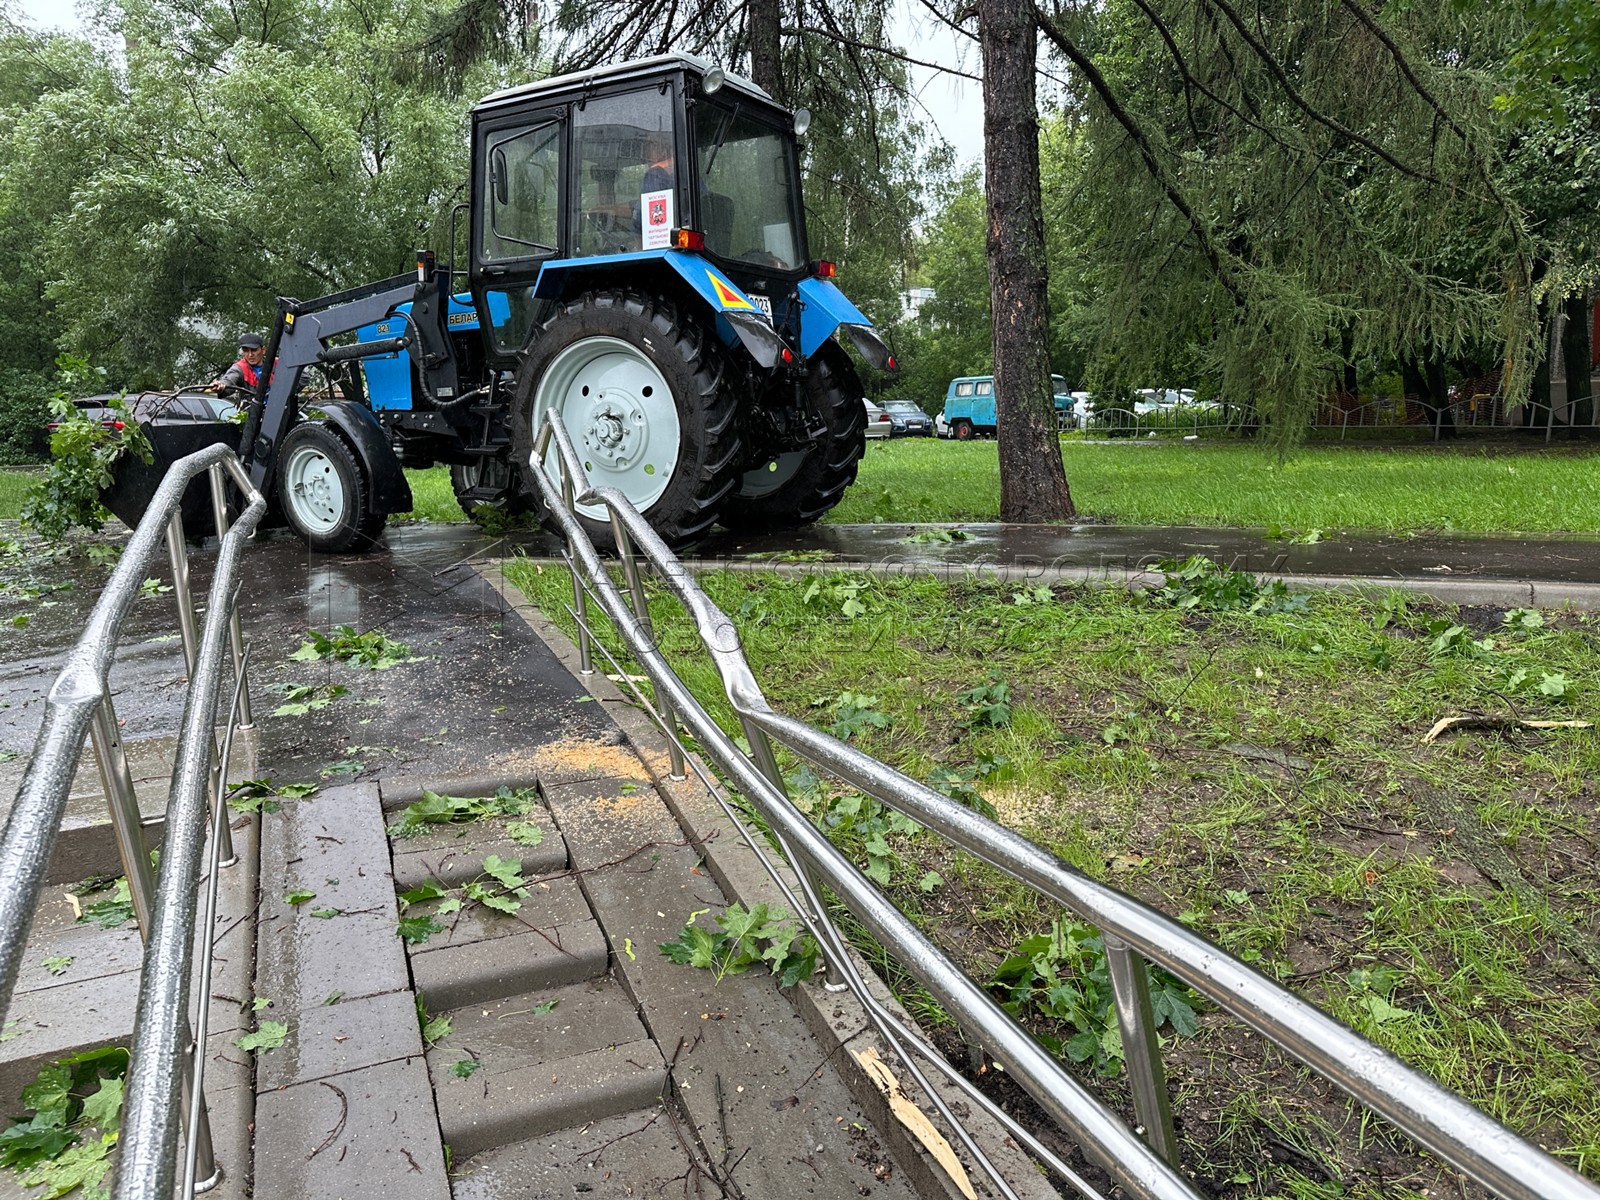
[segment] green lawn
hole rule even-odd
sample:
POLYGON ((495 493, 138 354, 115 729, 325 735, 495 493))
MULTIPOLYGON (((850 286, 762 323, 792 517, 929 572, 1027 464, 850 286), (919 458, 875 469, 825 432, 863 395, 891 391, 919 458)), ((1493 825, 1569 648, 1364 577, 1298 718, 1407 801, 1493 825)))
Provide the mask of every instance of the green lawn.
MULTIPOLYGON (((1432 529, 1483 532, 1600 531, 1600 452, 1489 450, 1469 446, 1410 449, 1306 447, 1282 465, 1259 447, 1235 444, 1068 444, 1063 447, 1065 469, 1077 507, 1084 516, 1120 523, 1389 530, 1432 529)), ((961 443, 911 439, 870 444, 856 484, 826 520, 832 523, 962 521, 994 521, 999 513, 997 450, 994 442, 961 443)))
POLYGON ((0 468, 0 519, 15 519, 20 513, 24 498, 28 490, 33 486, 39 475, 38 468, 0 468))
MULTIPOLYGON (((1349 446, 1306 446, 1282 465, 1259 447, 1236 444, 1067 443, 1062 446, 1065 468, 1078 508, 1084 517, 1124 524, 1174 524, 1338 530, 1422 530, 1541 533, 1600 531, 1600 451, 1541 450, 1465 445, 1447 448, 1383 449, 1349 446)), ((831 523, 995 521, 999 515, 997 448, 993 442, 962 443, 917 439, 870 443, 856 483, 826 520, 831 523)), ((464 520, 450 488, 447 467, 408 471, 417 505, 409 517, 444 522, 464 520)), ((16 517, 29 473, 0 469, 0 517, 16 517)))
MULTIPOLYGON (((1600 745, 1595 730, 1463 730, 1423 745, 1429 726, 1444 715, 1600 720, 1600 619, 1579 614, 1550 617, 1318 594, 1251 614, 1240 608, 1187 610, 1106 588, 1038 587, 837 573, 710 572, 701 582, 735 622, 756 674, 774 707, 842 735, 914 777, 991 803, 999 818, 1087 873, 1149 900, 1397 1053, 1591 1176, 1600 1176, 1599 945, 1597 941, 1600 745)), ((1172 1035, 1165 1048, 1185 1160, 1206 1195, 1319 1199, 1454 1194, 1453 1177, 1214 1011, 1191 1038, 1172 1035)), ((981 981, 1026 938, 1050 932, 1053 913, 1030 892, 783 756, 795 800, 981 981)), ((738 728, 676 605, 655 595, 651 606, 658 642, 725 727, 738 728)), ((1021 1008, 1036 1031, 1065 1042, 1084 1027, 1071 1018, 1080 975, 1063 965, 1059 986, 1041 973, 1021 1008)), ((512 564, 506 573, 570 635, 570 581, 563 570, 512 564)), ((1080 1075, 1116 1103, 1127 1103, 1125 1079, 1083 1062, 1080 1075)), ((918 1015, 938 1027, 944 1016, 902 977, 895 980, 918 1015)))

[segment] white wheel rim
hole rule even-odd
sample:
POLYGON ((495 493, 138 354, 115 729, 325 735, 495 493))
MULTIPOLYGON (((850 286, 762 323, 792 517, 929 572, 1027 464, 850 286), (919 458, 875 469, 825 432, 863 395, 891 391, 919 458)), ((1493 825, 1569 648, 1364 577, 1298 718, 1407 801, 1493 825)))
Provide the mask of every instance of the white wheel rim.
POLYGON ((326 534, 338 527, 345 513, 346 501, 342 481, 332 460, 320 450, 311 446, 300 446, 292 450, 284 467, 287 499, 298 522, 309 533, 326 534))
MULTIPOLYGON (((558 354, 538 381, 533 411, 535 437, 545 413, 553 409, 560 414, 593 485, 617 488, 643 513, 661 498, 676 468, 681 444, 681 428, 675 399, 661 372, 637 347, 614 337, 592 337, 576 342, 558 354)), ((580 514, 600 521, 608 518, 603 505, 577 505, 580 514)), ((553 445, 546 454, 546 467, 554 476, 559 467, 553 445)))
MULTIPOLYGON (((735 500, 763 499, 780 490, 793 479, 806 459, 809 450, 801 450, 781 453, 761 465, 746 472, 743 477, 735 500)), ((823 448, 817 447, 818 453, 823 448)))

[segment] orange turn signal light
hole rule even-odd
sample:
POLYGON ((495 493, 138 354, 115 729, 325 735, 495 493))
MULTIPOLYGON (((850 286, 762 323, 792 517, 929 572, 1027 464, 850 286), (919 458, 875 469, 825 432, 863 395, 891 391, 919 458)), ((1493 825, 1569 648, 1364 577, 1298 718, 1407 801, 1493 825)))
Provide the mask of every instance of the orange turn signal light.
POLYGON ((701 232, 686 228, 678 228, 671 231, 670 236, 670 247, 680 250, 705 251, 705 235, 701 232))

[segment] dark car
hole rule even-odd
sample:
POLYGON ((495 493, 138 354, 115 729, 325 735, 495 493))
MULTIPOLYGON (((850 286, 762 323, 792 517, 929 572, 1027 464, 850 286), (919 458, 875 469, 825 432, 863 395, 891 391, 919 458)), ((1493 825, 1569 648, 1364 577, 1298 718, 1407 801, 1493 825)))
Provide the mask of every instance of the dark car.
MULTIPOLYGON (((72 401, 78 416, 98 423, 108 428, 119 430, 124 426, 123 416, 106 402, 113 397, 107 396, 97 396, 72 401)), ((52 414, 45 427, 46 435, 54 434, 59 428, 62 422, 60 418, 52 414)))
MULTIPOLYGON (((132 393, 122 397, 134 415, 143 423, 186 423, 232 420, 238 410, 236 404, 196 390, 174 394, 157 392, 132 393)), ((120 430, 124 424, 124 414, 111 406, 110 402, 118 398, 117 394, 103 394, 72 401, 80 416, 99 423, 108 428, 120 430)), ((47 433, 54 433, 62 423, 53 415, 46 427, 47 433)))
POLYGON ((933 418, 923 411, 914 402, 899 400, 893 400, 883 403, 883 408, 891 421, 891 436, 933 436, 934 430, 933 418))
POLYGON ((191 422, 231 420, 238 411, 238 406, 229 400, 201 392, 189 391, 176 394, 149 392, 128 396, 128 401, 136 416, 146 422, 191 422))

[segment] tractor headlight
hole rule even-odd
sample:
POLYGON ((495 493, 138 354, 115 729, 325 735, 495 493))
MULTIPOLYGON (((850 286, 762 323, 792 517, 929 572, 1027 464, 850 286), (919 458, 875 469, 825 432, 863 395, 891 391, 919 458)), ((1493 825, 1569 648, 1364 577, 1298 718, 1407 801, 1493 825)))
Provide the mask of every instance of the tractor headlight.
POLYGON ((802 107, 795 110, 793 116, 793 131, 796 136, 803 136, 808 129, 813 115, 808 108, 802 107))
POLYGON ((702 76, 701 86, 704 94, 711 95, 721 90, 726 81, 726 72, 720 67, 713 67, 702 76))

